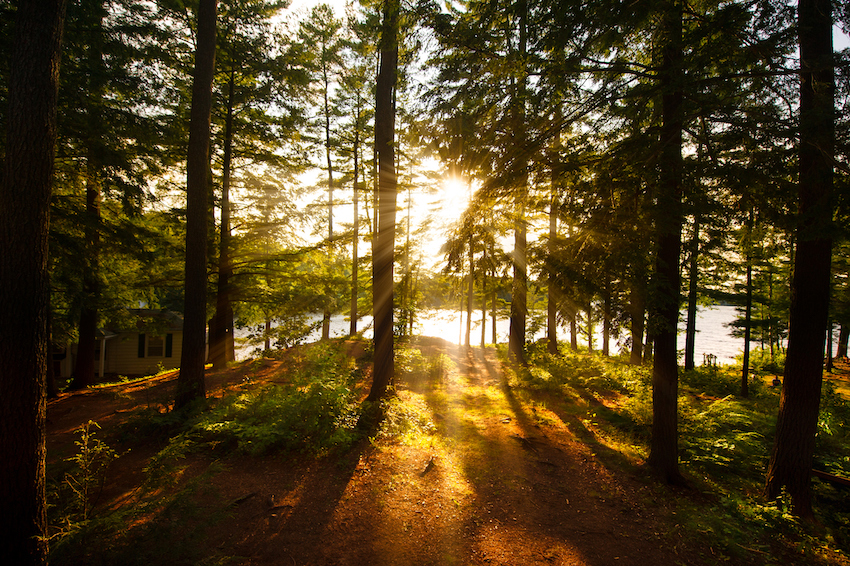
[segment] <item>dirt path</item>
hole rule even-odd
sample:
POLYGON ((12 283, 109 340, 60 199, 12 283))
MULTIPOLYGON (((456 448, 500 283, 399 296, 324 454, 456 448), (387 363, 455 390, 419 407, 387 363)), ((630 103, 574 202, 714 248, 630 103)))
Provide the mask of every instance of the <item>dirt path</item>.
MULTIPOLYGON (((389 440, 384 438, 365 443, 345 456, 319 459, 287 455, 253 458, 224 455, 218 460, 204 456, 188 462, 184 476, 198 476, 205 485, 193 497, 193 519, 161 527, 162 538, 133 548, 138 563, 160 563, 166 550, 169 563, 196 563, 199 553, 206 558, 229 557, 222 563, 257 565, 358 565, 553 564, 579 566, 696 564, 672 530, 674 517, 652 498, 651 490, 632 477, 614 477, 574 434, 588 431, 560 405, 545 406, 520 399, 506 383, 493 349, 467 353, 439 339, 422 340, 423 355, 432 362, 444 354, 452 360, 441 379, 420 378, 398 384, 399 397, 416 412, 407 419, 420 423, 417 429, 389 440)), ((107 498, 108 506, 130 500, 144 462, 140 455, 127 460, 107 498)), ((71 429, 60 405, 53 406, 57 428, 52 435, 54 444, 71 429)), ((108 409, 97 409, 108 422, 108 409)), ((154 520, 172 521, 167 514, 154 520)))
POLYGON ((495 564, 632 565, 689 563, 670 548, 658 520, 647 515, 636 502, 641 485, 611 477, 584 445, 576 442, 565 423, 553 412, 541 407, 526 408, 507 388, 493 349, 463 355, 433 340, 424 350, 427 359, 446 352, 455 364, 439 384, 423 381, 399 384, 399 397, 420 407, 436 426, 436 434, 388 444, 382 442, 331 468, 310 470, 292 477, 284 462, 265 463, 262 474, 268 481, 250 484, 253 474, 237 480, 244 491, 264 494, 238 510, 237 524, 246 526, 226 544, 233 554, 242 556, 245 564, 381 564, 410 565, 495 564), (262 508, 271 493, 276 495, 275 509, 262 508))

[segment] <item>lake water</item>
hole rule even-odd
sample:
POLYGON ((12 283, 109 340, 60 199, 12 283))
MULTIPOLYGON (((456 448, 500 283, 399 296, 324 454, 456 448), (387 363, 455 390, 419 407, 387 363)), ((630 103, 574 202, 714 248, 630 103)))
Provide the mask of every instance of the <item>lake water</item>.
MULTIPOLYGON (((701 364, 705 353, 717 356, 717 362, 723 364, 734 363, 735 357, 741 353, 744 340, 730 336, 730 330, 726 325, 734 320, 737 315, 735 307, 727 306, 717 306, 698 310, 696 325, 695 360, 697 364, 701 364)), ((440 337, 455 344, 462 343, 465 336, 465 313, 448 310, 433 310, 422 313, 414 328, 414 334, 440 337)), ((350 324, 347 317, 337 315, 332 317, 330 332, 332 337, 340 337, 348 334, 350 324)), ((510 322, 506 317, 497 321, 497 341, 507 342, 510 322)), ((480 344, 481 338, 480 313, 473 313, 472 336, 473 345, 480 344)), ((368 338, 372 337, 371 317, 365 317, 358 322, 358 330, 366 329, 363 335, 368 338)), ((613 353, 621 348, 626 335, 619 339, 612 337, 610 346, 613 353)), ((237 359, 245 359, 251 355, 251 347, 240 347, 237 352, 237 359)), ((597 324, 594 349, 599 350, 602 343, 601 324, 597 324)), ((559 327, 559 341, 569 341, 569 328, 559 327)), ((684 319, 680 325, 678 348, 684 350, 684 319)), ((489 316, 486 331, 486 341, 490 343, 492 336, 492 329, 489 316)), ((306 341, 315 341, 321 338, 321 328, 310 335, 306 341)), ((534 341, 545 337, 545 327, 534 334, 534 341)), ((586 339, 580 334, 579 343, 586 346, 586 339)), ((752 342, 751 347, 758 346, 752 342)))

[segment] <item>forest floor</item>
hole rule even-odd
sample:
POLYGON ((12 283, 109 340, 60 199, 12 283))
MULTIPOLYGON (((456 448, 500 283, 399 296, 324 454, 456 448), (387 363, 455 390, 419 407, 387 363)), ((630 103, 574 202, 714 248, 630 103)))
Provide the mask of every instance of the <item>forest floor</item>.
MULTIPOLYGON (((275 452, 262 457, 233 452, 190 454, 171 470, 173 485, 161 489, 184 495, 135 518, 133 528, 151 523, 126 545, 133 550, 120 559, 126 564, 363 565, 547 564, 576 566, 714 564, 712 544, 683 528, 676 499, 702 496, 658 485, 640 462, 630 462, 594 439, 593 422, 563 400, 526 397, 509 386, 494 349, 462 349, 439 339, 419 339, 418 346, 428 360, 444 354, 451 360, 440 380, 414 379, 396 384, 398 398, 429 417, 429 434, 378 437, 356 443, 353 448, 320 456, 275 452)), ((91 419, 100 425, 99 435, 120 455, 110 466, 93 514, 139 505, 150 460, 164 447, 161 440, 122 436, 115 432, 139 406, 166 406, 174 388, 174 374, 65 395, 48 403, 48 460, 55 465, 76 453, 74 431, 91 419)), ((207 372, 208 396, 287 380, 288 360, 282 359, 241 363, 223 371, 207 372)), ((741 546, 742 564, 796 563, 779 544, 767 552, 741 546)), ((89 548, 86 564, 111 563, 89 548)), ((363 345, 353 344, 351 355, 358 355, 363 345)))

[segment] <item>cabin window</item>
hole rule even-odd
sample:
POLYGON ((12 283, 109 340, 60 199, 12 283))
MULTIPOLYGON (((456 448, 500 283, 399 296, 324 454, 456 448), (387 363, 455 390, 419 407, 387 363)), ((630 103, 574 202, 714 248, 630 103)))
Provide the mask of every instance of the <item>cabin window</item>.
POLYGON ((169 333, 164 336, 150 336, 140 332, 138 344, 138 358, 150 357, 161 358, 171 358, 173 355, 173 335, 169 333))
POLYGON ((164 338, 161 336, 150 336, 147 341, 147 357, 156 357, 160 358, 163 357, 164 351, 164 338))

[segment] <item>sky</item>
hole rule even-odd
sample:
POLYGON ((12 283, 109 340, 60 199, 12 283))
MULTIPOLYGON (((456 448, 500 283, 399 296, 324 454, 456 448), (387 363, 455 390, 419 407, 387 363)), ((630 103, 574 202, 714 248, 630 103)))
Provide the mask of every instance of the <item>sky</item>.
POLYGON ((846 48, 850 47, 850 36, 844 33, 835 25, 833 28, 833 46, 835 51, 840 51, 846 48))

